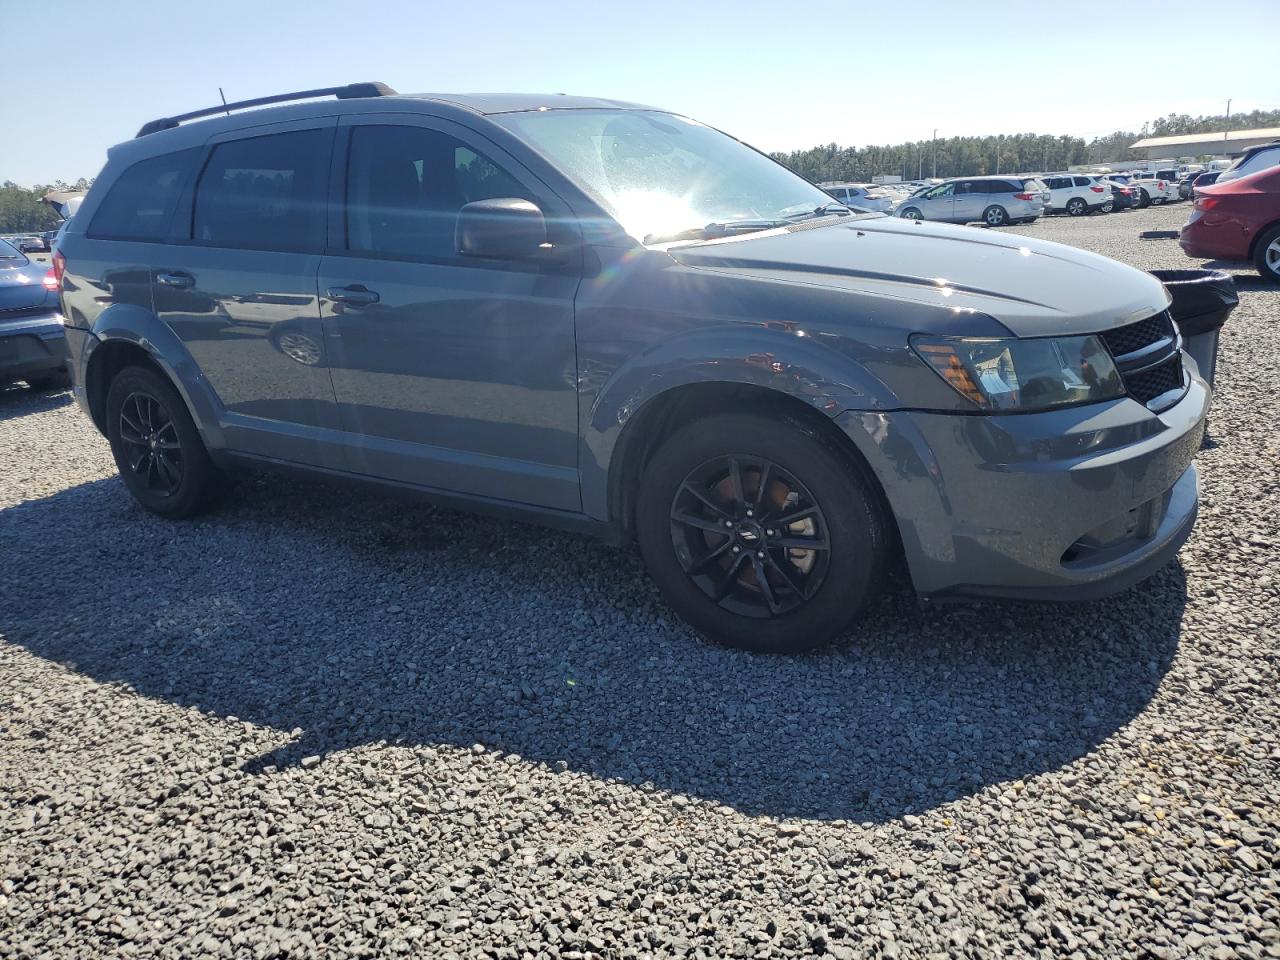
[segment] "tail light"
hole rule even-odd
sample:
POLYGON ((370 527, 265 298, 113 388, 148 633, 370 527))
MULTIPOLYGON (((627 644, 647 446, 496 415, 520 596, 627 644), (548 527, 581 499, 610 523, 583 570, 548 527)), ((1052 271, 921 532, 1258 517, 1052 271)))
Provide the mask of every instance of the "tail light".
POLYGON ((59 279, 56 274, 55 269, 50 267, 42 278, 42 284, 47 291, 56 292, 60 286, 59 279))
POLYGON ((1104 188, 1101 186, 1095 185, 1090 187, 1091 191, 1095 193, 1100 193, 1104 192, 1104 188))
POLYGON ((1028 201, 1034 199, 1037 195, 1030 193, 1023 192, 1025 193, 1016 193, 1013 195, 1015 200, 1028 201))
POLYGON ((54 289, 60 288, 66 265, 66 260, 60 249, 56 250, 52 257, 52 268, 51 272, 54 278, 54 289))
POLYGON ((1157 182, 1157 189, 1163 190, 1166 189, 1167 185, 1166 181, 1162 180, 1157 182))
POLYGON ((1212 196, 1197 195, 1193 202, 1194 208, 1203 211, 1209 211, 1219 204, 1222 200, 1218 197, 1212 196))

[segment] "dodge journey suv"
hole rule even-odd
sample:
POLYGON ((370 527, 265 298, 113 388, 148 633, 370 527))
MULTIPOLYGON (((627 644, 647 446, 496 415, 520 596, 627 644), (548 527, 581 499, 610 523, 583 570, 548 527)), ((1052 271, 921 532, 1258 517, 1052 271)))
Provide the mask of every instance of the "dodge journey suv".
POLYGON ((446 504, 592 532, 619 543, 636 542, 664 597, 694 628, 719 641, 758 651, 799 651, 835 637, 876 597, 884 571, 902 560, 919 595, 1097 598, 1149 576, 1175 554, 1197 516, 1196 453, 1210 396, 1169 315, 1169 295, 1155 278, 1097 255, 1021 237, 853 211, 736 139, 675 113, 601 99, 533 95, 399 96, 380 84, 358 84, 231 104, 147 123, 135 138, 115 147, 55 256, 77 401, 107 439, 127 489, 148 510, 181 519, 211 504, 233 467, 282 466, 420 492, 446 504))

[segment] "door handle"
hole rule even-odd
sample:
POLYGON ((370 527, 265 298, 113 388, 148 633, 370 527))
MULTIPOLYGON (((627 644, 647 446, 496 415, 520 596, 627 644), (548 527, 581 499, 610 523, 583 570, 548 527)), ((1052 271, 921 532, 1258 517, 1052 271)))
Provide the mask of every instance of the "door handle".
POLYGON ((161 285, 173 288, 189 288, 193 286, 195 281, 191 275, 180 272, 164 272, 156 275, 156 281, 161 285))
POLYGON ((380 298, 378 293, 370 290, 361 284, 353 284, 343 287, 329 287, 326 292, 326 296, 331 300, 357 306, 369 305, 379 302, 380 298))

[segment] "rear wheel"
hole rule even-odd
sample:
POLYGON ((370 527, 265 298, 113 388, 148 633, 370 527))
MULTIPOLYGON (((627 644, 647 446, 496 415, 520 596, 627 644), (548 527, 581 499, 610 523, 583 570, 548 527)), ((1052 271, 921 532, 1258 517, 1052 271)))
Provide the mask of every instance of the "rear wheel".
POLYGON ((992 205, 985 210, 983 214, 983 222, 990 227, 999 227, 1007 224, 1009 219, 1007 212, 1003 207, 996 205, 992 205))
POLYGON ((752 414, 722 414, 691 423, 666 441, 646 468, 636 509, 637 535, 647 566, 669 604, 698 631, 718 642, 756 652, 794 653, 822 645, 837 636, 877 593, 887 554, 886 525, 879 502, 861 466, 798 421, 752 414))
POLYGON ((1066 212, 1071 216, 1076 217, 1084 215, 1088 212, 1088 207, 1086 202, 1082 199, 1077 197, 1069 200, 1066 206, 1066 212))
POLYGON ((1265 279, 1275 282, 1280 283, 1280 225, 1276 225, 1260 237, 1255 254, 1255 264, 1260 275, 1265 279))
POLYGON ((125 485, 138 502, 155 513, 173 519, 188 517, 208 507, 221 487, 221 475, 211 461, 196 428, 179 394, 163 376, 149 368, 136 366, 124 368, 112 381, 106 403, 107 434, 112 453, 125 485))

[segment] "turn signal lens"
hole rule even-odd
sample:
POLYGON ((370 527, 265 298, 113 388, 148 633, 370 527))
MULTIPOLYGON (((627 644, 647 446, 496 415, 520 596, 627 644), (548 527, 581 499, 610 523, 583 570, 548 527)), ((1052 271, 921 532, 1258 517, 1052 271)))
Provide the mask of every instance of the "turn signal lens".
POLYGON ((962 363, 954 347, 942 342, 930 342, 922 340, 914 345, 917 351, 947 383, 968 399, 980 406, 984 406, 986 398, 962 363))

